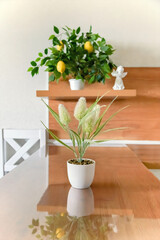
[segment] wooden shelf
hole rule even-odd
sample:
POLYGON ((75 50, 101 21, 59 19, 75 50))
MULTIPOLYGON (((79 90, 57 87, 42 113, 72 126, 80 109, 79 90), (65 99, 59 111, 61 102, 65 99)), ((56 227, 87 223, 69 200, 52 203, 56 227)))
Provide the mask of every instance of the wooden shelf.
MULTIPOLYGON (((104 89, 102 92, 102 90, 98 92, 97 90, 88 92, 82 90, 78 91, 66 91, 64 95, 64 92, 63 94, 59 91, 52 92, 48 90, 39 90, 36 92, 36 96, 39 97, 47 97, 50 99, 71 99, 78 98, 82 96, 84 97, 93 98, 98 96, 102 96, 105 92, 104 89)), ((129 89, 125 90, 110 90, 110 92, 106 94, 107 95, 103 97, 105 98, 109 98, 113 97, 118 96, 121 98, 130 97, 135 97, 136 95, 136 90, 132 89, 129 89)))
POLYGON ((39 90, 36 92, 36 96, 39 97, 47 97, 50 99, 72 99, 76 99, 82 96, 89 98, 94 98, 98 96, 101 96, 107 92, 108 92, 104 98, 111 98, 117 96, 118 96, 121 98, 135 97, 136 95, 136 89, 115 90, 112 90, 107 84, 105 85, 99 83, 91 84, 93 85, 85 84, 85 88, 82 90, 74 91, 70 90, 70 89, 69 85, 67 81, 62 81, 62 82, 58 84, 56 83, 50 83, 49 88, 49 90, 39 90))

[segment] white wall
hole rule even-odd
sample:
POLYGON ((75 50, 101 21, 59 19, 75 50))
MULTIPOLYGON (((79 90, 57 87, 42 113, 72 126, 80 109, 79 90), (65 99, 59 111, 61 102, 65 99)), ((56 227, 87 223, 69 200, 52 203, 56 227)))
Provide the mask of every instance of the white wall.
POLYGON ((52 31, 52 26, 56 25, 60 27, 67 25, 71 27, 76 27, 80 25, 84 31, 88 30, 89 26, 93 24, 93 30, 104 36, 117 50, 113 58, 114 62, 126 66, 155 66, 160 67, 160 0, 72 0, 63 0, 59 1, 51 0, 0 0, 0 128, 37 128, 42 127, 39 120, 47 121, 47 111, 39 99, 35 97, 35 93, 36 89, 47 89, 47 74, 42 71, 37 77, 33 78, 26 71, 29 66, 29 62, 36 57, 38 52, 48 46, 48 38, 52 31))

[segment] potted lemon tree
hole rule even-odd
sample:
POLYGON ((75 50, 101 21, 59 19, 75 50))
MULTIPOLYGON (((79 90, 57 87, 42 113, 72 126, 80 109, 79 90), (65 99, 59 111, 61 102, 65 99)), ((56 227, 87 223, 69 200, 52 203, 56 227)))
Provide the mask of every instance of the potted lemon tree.
POLYGON ((75 107, 74 112, 74 117, 77 119, 78 123, 77 131, 72 130, 69 125, 71 120, 70 114, 62 103, 58 106, 59 114, 58 114, 52 109, 42 100, 45 104, 49 110, 52 115, 58 123, 63 130, 67 132, 72 142, 72 146, 67 145, 64 141, 60 140, 54 133, 43 124, 51 136, 61 144, 70 150, 71 150, 75 157, 67 161, 67 166, 68 178, 71 185, 75 188, 81 189, 88 188, 91 184, 93 180, 94 176, 95 168, 95 161, 91 159, 85 158, 84 157, 86 151, 91 144, 97 144, 103 142, 109 141, 109 139, 95 140, 93 139, 97 136, 102 132, 107 132, 116 130, 125 128, 120 128, 104 129, 107 125, 116 114, 126 107, 119 110, 113 114, 107 119, 103 123, 102 121, 106 113, 110 107, 114 100, 110 104, 106 106, 101 106, 98 104, 102 97, 96 99, 96 100, 91 106, 87 108, 86 99, 82 96, 78 101, 75 107), (104 111, 100 115, 101 108, 104 108, 104 111))
POLYGON ((91 84, 95 82, 100 82, 105 83, 106 78, 110 78, 110 74, 115 65, 110 58, 114 51, 112 45, 108 44, 105 39, 98 34, 92 32, 92 28, 91 26, 88 32, 81 32, 81 28, 79 27, 76 29, 72 29, 67 26, 63 28, 61 32, 56 26, 53 27, 54 33, 48 38, 51 42, 51 46, 45 49, 44 52, 39 52, 37 58, 33 61, 31 61, 31 65, 28 70, 32 76, 39 73, 39 68, 45 65, 45 71, 52 73, 49 78, 49 81, 56 81, 58 82, 60 78, 66 79, 71 78, 69 79, 70 85, 72 90, 78 90, 84 87, 85 80, 91 84))

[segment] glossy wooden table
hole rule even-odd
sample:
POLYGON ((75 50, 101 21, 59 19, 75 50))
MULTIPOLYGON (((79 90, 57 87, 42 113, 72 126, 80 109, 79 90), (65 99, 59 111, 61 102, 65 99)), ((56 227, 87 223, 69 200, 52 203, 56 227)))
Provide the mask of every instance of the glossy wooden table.
POLYGON ((68 239, 81 240, 85 239, 92 240, 96 239, 137 240, 160 240, 160 181, 154 177, 131 150, 126 147, 98 148, 93 147, 88 153, 88 156, 96 159, 96 172, 94 184, 91 188, 84 190, 77 190, 70 187, 66 178, 66 173, 65 162, 70 153, 62 147, 53 147, 50 150, 50 158, 53 158, 53 162, 55 177, 60 175, 63 177, 56 180, 54 185, 52 184, 48 186, 47 165, 48 165, 47 158, 41 159, 37 153, 10 173, 0 180, 0 204, 1 208, 0 221, 0 240, 41 239, 68 239), (57 172, 56 165, 56 161, 61 161, 61 173, 57 172), (39 233, 39 227, 32 225, 38 225, 37 221, 32 221, 33 218, 38 219, 43 231, 39 233), (47 224, 48 230, 44 231, 47 224), (50 234, 53 238, 48 238, 50 234), (32 232, 38 231, 32 235, 32 232), (49 215, 51 217, 45 218, 49 215))
POLYGON ((152 169, 160 169, 160 145, 139 145, 135 144, 133 145, 131 144, 127 146, 137 155, 137 156, 143 163, 147 168, 152 169))

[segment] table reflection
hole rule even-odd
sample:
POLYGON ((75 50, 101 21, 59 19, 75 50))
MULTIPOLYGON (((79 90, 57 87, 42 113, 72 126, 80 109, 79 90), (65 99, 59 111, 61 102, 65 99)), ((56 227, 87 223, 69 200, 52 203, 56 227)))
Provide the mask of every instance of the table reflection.
POLYGON ((111 231, 112 232, 116 234, 118 231, 116 224, 116 217, 106 216, 94 215, 79 217, 73 217, 71 216, 67 213, 54 213, 56 214, 46 216, 45 218, 45 222, 43 223, 39 222, 39 219, 35 220, 35 219, 32 220, 32 224, 28 226, 31 228, 32 233, 36 238, 43 239, 66 239, 81 240, 86 239, 90 240, 103 239, 108 239, 108 235, 111 231))
MULTIPOLYGON (((122 218, 120 215, 110 214, 103 214, 103 207, 101 212, 99 208, 99 212, 95 211, 94 203, 96 198, 94 198, 94 194, 91 188, 79 190, 72 187, 70 188, 63 188, 63 198, 67 189, 68 189, 68 194, 64 197, 67 199, 65 208, 61 212, 57 212, 50 209, 51 213, 44 217, 44 219, 32 219, 32 222, 29 226, 33 235, 37 238, 42 239, 63 239, 84 240, 108 239, 108 237, 111 233, 116 234, 118 233, 118 227, 117 225, 119 218, 122 218)), ((57 190, 57 195, 52 199, 54 203, 53 205, 57 205, 56 204, 55 198, 58 199, 58 191, 60 194, 60 186, 53 186, 55 194, 57 190)), ((130 218, 122 216, 124 221, 129 221, 130 218)), ((59 201, 59 205, 62 205, 63 200, 61 203, 59 201)), ((52 194, 47 196, 52 197, 52 194)))
POLYGON ((91 214, 94 212, 94 196, 91 188, 81 190, 71 187, 68 194, 67 203, 67 211, 69 216, 81 217, 90 215, 91 214))
MULTIPOLYGON (((98 181, 94 183, 89 191, 75 193, 71 191, 70 185, 62 182, 48 186, 47 181, 48 166, 46 159, 40 159, 37 152, 33 157, 26 161, 13 171, 2 179, 0 183, 1 196, 0 201, 1 206, 0 221, 1 230, 0 233, 0 240, 31 240, 38 239, 42 240, 55 239, 68 239, 87 240, 94 239, 99 240, 103 239, 114 240, 160 240, 160 194, 159 181, 135 159, 131 159, 130 165, 124 165, 124 161, 129 161, 129 157, 125 155, 121 161, 118 160, 118 165, 115 164, 115 155, 110 161, 105 170, 107 172, 105 175, 106 180, 103 183, 98 181), (69 200, 70 192, 73 197, 69 200)), ((100 174, 99 179, 104 176, 100 174)), ((123 149, 126 153, 126 148, 123 149)))

